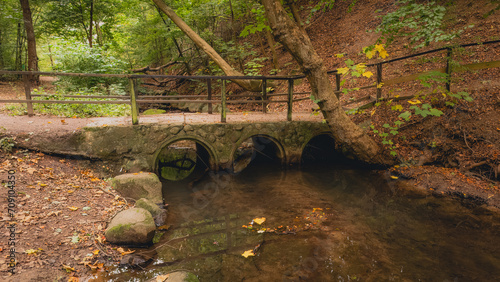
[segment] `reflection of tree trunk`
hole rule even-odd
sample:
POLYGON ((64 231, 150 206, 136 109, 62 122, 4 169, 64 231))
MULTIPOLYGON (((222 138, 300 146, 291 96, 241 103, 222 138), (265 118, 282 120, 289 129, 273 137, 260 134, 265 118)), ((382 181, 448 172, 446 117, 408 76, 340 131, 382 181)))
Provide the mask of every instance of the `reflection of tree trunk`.
POLYGON ((90 7, 90 16, 89 29, 89 33, 88 37, 89 47, 92 48, 93 34, 93 18, 94 2, 95 1, 91 0, 90 7))
POLYGON ((307 77, 311 86, 312 94, 321 101, 319 104, 321 110, 332 132, 334 138, 347 156, 353 157, 368 163, 380 164, 389 163, 383 158, 381 147, 358 127, 355 123, 353 123, 345 113, 334 93, 334 90, 329 80, 323 61, 315 51, 309 38, 306 33, 302 32, 296 23, 291 20, 281 4, 279 0, 261 0, 266 12, 266 16, 269 22, 275 36, 288 50, 299 64, 307 77))
MULTIPOLYGON (((228 64, 212 47, 195 32, 191 28, 169 7, 161 0, 152 0, 175 24, 205 53, 223 70, 226 75, 231 76, 243 76, 243 74, 237 71, 228 64)), ((236 83, 245 89, 249 91, 253 91, 257 92, 261 91, 260 86, 260 81, 250 80, 234 79, 236 80, 231 80, 236 83)))
MULTIPOLYGON (((33 25, 31 12, 29 4, 29 0, 20 0, 21 5, 23 12, 23 18, 25 26, 26 33, 27 39, 28 63, 28 71, 38 71, 38 61, 36 47, 36 42, 33 25)), ((39 84, 39 77, 37 76, 32 78, 34 83, 39 84)))

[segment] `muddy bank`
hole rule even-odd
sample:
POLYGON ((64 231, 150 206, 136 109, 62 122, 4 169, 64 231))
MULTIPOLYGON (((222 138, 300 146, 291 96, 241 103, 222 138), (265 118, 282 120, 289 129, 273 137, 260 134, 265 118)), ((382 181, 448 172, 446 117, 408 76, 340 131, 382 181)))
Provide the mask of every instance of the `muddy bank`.
POLYGON ((470 173, 461 173, 458 169, 433 166, 426 166, 404 167, 396 166, 385 171, 384 174, 387 178, 391 178, 394 183, 399 187, 403 189, 414 189, 422 191, 424 194, 433 195, 439 197, 449 197, 454 198, 466 206, 471 207, 478 207, 480 206, 487 207, 493 211, 498 212, 500 207, 500 187, 499 183, 470 173))

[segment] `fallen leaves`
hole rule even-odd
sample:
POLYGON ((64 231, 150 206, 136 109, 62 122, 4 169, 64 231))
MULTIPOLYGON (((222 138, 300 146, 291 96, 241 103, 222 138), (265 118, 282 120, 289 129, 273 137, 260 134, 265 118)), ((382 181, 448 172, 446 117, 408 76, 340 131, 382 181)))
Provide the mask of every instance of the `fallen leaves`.
POLYGON ((37 254, 42 251, 44 250, 40 248, 36 249, 29 249, 24 252, 29 255, 33 255, 37 254))
POLYGON ((62 264, 63 269, 68 273, 70 273, 75 271, 75 268, 68 265, 62 264))
POLYGON ((266 218, 264 217, 260 217, 262 218, 254 218, 253 221, 254 222, 259 225, 260 225, 266 221, 266 218))
POLYGON ((130 249, 127 251, 126 252, 123 248, 119 247, 118 249, 117 247, 117 251, 121 253, 122 256, 133 253, 136 251, 134 250, 130 250, 130 249))
POLYGON ((253 250, 249 250, 245 251, 242 255, 243 257, 248 258, 250 256, 255 256, 255 252, 254 254, 253 250))

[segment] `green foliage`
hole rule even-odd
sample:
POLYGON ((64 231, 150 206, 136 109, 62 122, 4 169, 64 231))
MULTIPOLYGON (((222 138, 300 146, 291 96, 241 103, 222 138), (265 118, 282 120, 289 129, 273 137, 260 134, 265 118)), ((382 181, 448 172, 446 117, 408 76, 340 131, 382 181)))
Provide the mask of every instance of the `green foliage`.
POLYGON ((4 137, 0 139, 0 151, 2 151, 6 153, 10 153, 15 145, 15 142, 13 138, 8 137, 4 137))
MULTIPOLYGON (((35 113, 53 115, 63 117, 81 117, 79 118, 96 117, 128 116, 130 112, 130 105, 126 104, 41 104, 35 103, 33 107, 35 113)), ((42 97, 34 97, 33 100, 54 100, 77 101, 108 101, 112 99, 73 98, 63 97, 63 95, 71 94, 72 95, 103 95, 103 93, 92 91, 95 89, 87 90, 81 90, 77 92, 70 92, 70 93, 59 91, 52 95, 49 95, 42 89, 34 89, 32 94, 37 94, 48 95, 42 97)), ((6 108, 12 115, 24 115, 26 112, 26 106, 23 104, 7 105, 6 108)))
POLYGON ((19 0, 2 0, 0 6, 0 69, 19 70, 23 70, 23 63, 25 60, 25 56, 24 52, 19 52, 22 46, 18 45, 20 42, 17 37, 18 32, 22 35, 24 35, 24 27, 17 25, 22 22, 22 12, 19 0))
MULTIPOLYGON (((113 73, 126 73, 126 66, 124 62, 111 56, 105 49, 98 46, 91 48, 86 44, 82 43, 62 41, 54 48, 55 58, 54 70, 58 71, 74 73, 94 73, 98 74, 113 73)), ((113 84, 123 84, 126 82, 124 79, 99 77, 76 77, 62 76, 58 82, 60 84, 71 90, 88 89, 100 86, 107 88, 113 84)))
POLYGON ((129 1, 101 0, 81 0, 77 1, 59 0, 47 0, 42 2, 31 2, 31 6, 37 3, 40 10, 39 16, 40 20, 36 29, 42 34, 49 37, 54 36, 61 37, 73 41, 88 43, 89 36, 91 4, 93 4, 92 16, 93 22, 93 43, 101 45, 113 42, 113 36, 112 31, 113 27, 116 23, 116 18, 114 15, 122 11, 124 3, 129 1))
POLYGON ((334 0, 320 0, 312 7, 307 18, 306 23, 309 24, 312 17, 316 12, 321 11, 325 12, 332 9, 336 1, 334 0))
POLYGON ((266 30, 270 31, 270 27, 266 24, 266 21, 264 9, 262 5, 259 5, 253 8, 252 8, 250 12, 251 12, 255 20, 256 21, 252 24, 246 25, 239 35, 242 37, 246 37, 251 34, 255 34, 257 32, 263 32, 261 31, 266 30))
POLYGON ((409 37, 411 45, 413 45, 415 49, 427 46, 432 42, 446 41, 450 41, 458 36, 463 30, 452 32, 443 30, 443 22, 446 12, 445 6, 437 5, 434 1, 423 4, 416 3, 416 0, 401 0, 396 3, 401 5, 397 10, 382 17, 382 22, 376 30, 376 32, 381 32, 383 37, 381 39, 386 39, 388 45, 398 37, 409 37))
MULTIPOLYGON (((417 97, 414 99, 407 102, 411 105, 408 110, 398 115, 398 119, 393 122, 384 124, 381 129, 376 129, 374 125, 370 126, 373 132, 374 133, 379 135, 382 139, 382 144, 388 147, 392 156, 397 156, 396 147, 389 136, 395 136, 399 134, 399 129, 414 116, 420 116, 424 118, 431 116, 440 117, 445 113, 428 103, 422 103, 417 97)), ((431 88, 435 87, 441 90, 443 99, 453 98, 453 102, 449 101, 445 101, 447 106, 453 106, 458 100, 462 99, 469 102, 472 101, 472 97, 470 97, 468 93, 464 92, 453 93, 448 91, 444 91, 440 86, 436 87, 436 84, 441 84, 448 80, 448 75, 438 72, 430 72, 432 73, 427 73, 419 77, 421 84, 426 87, 431 88)), ((391 110, 400 112, 404 108, 400 105, 391 105, 391 110)), ((390 106, 393 100, 389 100, 386 105, 390 106)), ((437 98, 432 98, 431 101, 432 101, 437 98)), ((427 99, 424 95, 423 99, 427 99)))
POLYGON ((257 57, 259 58, 254 58, 250 61, 245 64, 246 67, 244 71, 245 74, 251 76, 256 76, 260 75, 260 69, 265 66, 259 63, 263 62, 269 58, 263 57, 257 57))

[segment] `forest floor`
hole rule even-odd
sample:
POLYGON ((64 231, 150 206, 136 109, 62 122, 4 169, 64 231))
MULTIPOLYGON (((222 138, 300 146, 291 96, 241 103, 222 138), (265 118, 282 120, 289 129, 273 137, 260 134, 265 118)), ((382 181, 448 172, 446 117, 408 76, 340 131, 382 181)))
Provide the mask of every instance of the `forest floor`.
MULTIPOLYGON (((129 203, 114 193, 105 180, 117 174, 117 169, 102 162, 46 155, 17 148, 11 153, 0 152, 0 176, 4 185, 11 170, 15 170, 17 197, 14 201, 17 205, 14 236, 16 244, 15 255, 18 262, 15 276, 9 277, 7 265, 10 254, 9 237, 13 236, 6 227, 0 233, 0 276, 3 281, 76 281, 76 277, 84 277, 92 272, 105 270, 107 266, 116 265, 125 251, 104 242, 103 235, 107 221, 117 212, 128 207, 129 203)), ((433 194, 454 196, 465 205, 483 205, 495 209, 500 207, 500 73, 498 68, 460 75, 451 89, 455 91, 467 91, 474 100, 470 102, 460 101, 452 108, 438 101, 433 106, 443 111, 443 116, 417 118, 400 128, 398 136, 394 138, 399 165, 380 172, 391 177, 394 182, 416 187, 433 194)), ((373 11, 387 12, 394 7, 389 1, 371 0, 356 6, 351 13, 346 13, 349 3, 339 0, 335 10, 315 14, 307 31, 328 69, 343 67, 345 58, 335 57, 341 53, 357 61, 366 61, 359 51, 376 40, 376 34, 364 32, 377 26, 381 19, 373 17, 373 11)), ((492 8, 490 4, 481 5, 481 1, 462 0, 455 2, 453 26, 458 28, 474 23, 475 27, 464 32, 461 43, 495 40, 500 24, 500 12, 483 17, 492 8)), ((385 101, 378 106, 352 115, 353 120, 361 125, 382 129, 384 124, 394 120, 412 105, 406 101, 390 101, 397 95, 415 94, 423 90, 417 85, 412 84, 384 90, 385 101), (402 110, 393 110, 394 105, 401 105, 402 110)), ((390 76, 410 74, 416 70, 424 71, 437 66, 428 58, 399 64, 384 70, 384 75, 390 76)), ((484 49, 473 49, 473 61, 499 61, 500 44, 484 49)), ((0 99, 14 99, 23 95, 22 84, 0 82, 0 99)), ((78 119, 62 122, 60 117, 41 117, 45 127, 51 122, 66 131, 72 122, 76 128, 96 121, 78 119)), ((392 58, 415 52, 405 46, 404 40, 387 48, 392 58)), ((3 196, 0 200, 2 225, 7 227, 10 222, 7 198, 3 196)), ((282 48, 278 48, 281 66, 293 61, 291 56, 282 48)), ((296 104, 297 110, 310 112, 314 104, 310 101, 296 104)), ((423 103, 433 103, 434 94, 417 98, 423 103)), ((307 82, 296 86, 296 91, 308 91, 307 82)), ((283 76, 297 70, 291 66, 283 68, 283 76)), ((271 106, 270 112, 279 112, 284 109, 280 106, 271 106)), ((369 131, 373 137, 381 142, 379 135, 369 131)), ((435 43, 424 50, 429 50, 438 47, 435 43)), ((350 97, 340 97, 346 102, 350 97)), ((36 130, 45 129, 40 124, 36 130)), ((357 97, 367 92, 360 92, 357 97)))

